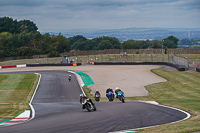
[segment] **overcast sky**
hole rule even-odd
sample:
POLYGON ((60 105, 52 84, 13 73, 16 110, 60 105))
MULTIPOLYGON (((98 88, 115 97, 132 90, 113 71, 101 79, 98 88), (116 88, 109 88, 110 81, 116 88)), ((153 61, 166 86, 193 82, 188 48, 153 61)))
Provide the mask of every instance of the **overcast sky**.
POLYGON ((27 19, 35 22, 40 30, 47 29, 65 30, 74 29, 117 29, 135 27, 146 27, 150 28, 155 27, 178 28, 200 28, 200 0, 0 0, 0 17, 8 16, 14 19, 20 20, 27 19))

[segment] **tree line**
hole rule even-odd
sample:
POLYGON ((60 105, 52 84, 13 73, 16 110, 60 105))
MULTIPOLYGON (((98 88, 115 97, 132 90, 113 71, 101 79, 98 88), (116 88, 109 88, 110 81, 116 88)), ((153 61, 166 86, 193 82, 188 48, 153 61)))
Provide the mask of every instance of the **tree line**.
POLYGON ((196 49, 200 48, 200 40, 198 39, 190 39, 186 38, 181 40, 178 42, 178 47, 181 48, 189 48, 196 49))
POLYGON ((47 33, 41 34, 38 30, 37 25, 33 22, 29 20, 22 20, 18 21, 8 17, 2 17, 0 20, 0 58, 6 57, 27 56, 46 54, 50 57, 58 56, 64 52, 68 52, 71 50, 93 50, 116 49, 139 49, 158 48, 162 48, 162 43, 165 49, 170 48, 177 48, 178 39, 174 36, 170 36, 163 41, 156 41, 158 40, 150 41, 148 40, 144 41, 132 40, 128 40, 124 42, 120 42, 116 37, 111 37, 105 36, 99 37, 92 39, 88 39, 80 35, 75 35, 77 36, 67 38, 61 34, 55 35, 47 33))

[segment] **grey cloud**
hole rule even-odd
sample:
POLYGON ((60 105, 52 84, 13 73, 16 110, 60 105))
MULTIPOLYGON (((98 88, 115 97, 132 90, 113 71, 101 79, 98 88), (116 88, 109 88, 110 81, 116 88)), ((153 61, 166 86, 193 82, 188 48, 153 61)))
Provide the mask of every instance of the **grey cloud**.
POLYGON ((4 1, 0 0, 0 16, 8 16, 13 17, 17 19, 30 19, 33 21, 38 22, 39 27, 42 28, 52 27, 56 29, 61 27, 65 28, 84 27, 92 28, 99 27, 109 27, 113 28, 142 26, 148 27, 159 26, 163 27, 170 26, 181 26, 180 22, 184 22, 186 19, 191 21, 191 25, 193 24, 192 20, 197 21, 193 23, 199 22, 199 16, 197 10, 199 10, 200 0, 6 0, 4 1), (190 10, 190 15, 187 14, 188 10, 190 10))
POLYGON ((30 6, 28 7, 34 6, 38 6, 46 4, 41 0, 1 0, 0 2, 0 6, 30 6))
POLYGON ((150 4, 154 3, 154 4, 175 2, 181 0, 6 0, 4 1, 0 1, 0 5, 3 6, 35 6, 50 5, 54 6, 57 5, 64 5, 69 7, 73 7, 90 6, 97 6, 101 7, 114 6, 122 6, 139 5, 143 5, 150 4))

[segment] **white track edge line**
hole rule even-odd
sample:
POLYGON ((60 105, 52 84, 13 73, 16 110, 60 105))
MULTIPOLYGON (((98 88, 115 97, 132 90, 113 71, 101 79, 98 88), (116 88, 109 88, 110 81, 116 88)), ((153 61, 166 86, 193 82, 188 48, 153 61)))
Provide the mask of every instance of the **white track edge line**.
MULTIPOLYGON (((78 79, 78 75, 77 77, 78 74, 72 71, 67 71, 74 74, 75 75, 78 82, 81 90, 84 96, 86 96, 86 95, 83 89, 82 88, 82 87, 78 79)), ((82 79, 81 78, 81 80, 82 80, 82 79)))
MULTIPOLYGON (((176 110, 177 110, 186 114, 188 116, 183 119, 176 121, 168 123, 164 123, 167 124, 176 123, 182 121, 183 121, 190 118, 191 116, 191 114, 183 110, 176 108, 168 106, 157 104, 159 105, 154 104, 155 106, 159 106, 169 108, 176 110)), ((136 130, 148 128, 159 126, 161 125, 153 125, 155 126, 149 126, 140 128, 130 129, 118 131, 112 132, 108 132, 111 133, 121 133, 130 132, 134 130, 136 130)), ((137 101, 140 102, 150 104, 152 103, 142 102, 144 101, 142 101, 137 101)), ((162 125, 164 124, 160 124, 162 125)))
POLYGON ((41 74, 37 73, 34 73, 40 75, 40 77, 36 88, 33 95, 31 100, 29 104, 29 106, 31 107, 32 117, 28 120, 32 120, 35 116, 35 110, 33 106, 32 107, 32 102, 38 88, 41 80, 41 74))

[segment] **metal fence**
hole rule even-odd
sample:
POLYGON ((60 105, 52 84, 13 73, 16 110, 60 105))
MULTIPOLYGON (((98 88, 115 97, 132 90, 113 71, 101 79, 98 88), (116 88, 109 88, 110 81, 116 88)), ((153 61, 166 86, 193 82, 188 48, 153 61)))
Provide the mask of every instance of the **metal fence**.
POLYGON ((62 59, 62 57, 57 57, 55 58, 41 58, 31 59, 27 59, 13 60, 0 62, 0 66, 5 66, 14 65, 29 64, 46 64, 50 63, 48 64, 53 63, 61 63, 62 59))
POLYGON ((173 56, 173 63, 178 64, 185 67, 185 68, 189 69, 189 61, 187 57, 178 57, 174 55, 173 56))
POLYGON ((83 63, 87 58, 87 61, 94 62, 173 62, 173 55, 165 54, 164 55, 160 54, 125 54, 127 55, 119 54, 111 54, 107 55, 103 54, 105 55, 88 55, 86 59, 79 58, 78 61, 78 62, 83 63))
POLYGON ((189 67, 193 68, 197 67, 200 68, 200 61, 189 61, 189 67))
MULTIPOLYGON (((70 61, 74 62, 75 63, 80 63, 84 64, 90 62, 166 62, 178 64, 184 66, 188 69, 189 67, 189 62, 187 58, 179 57, 169 54, 135 54, 101 54, 97 55, 93 55, 75 56, 70 56, 70 61)), ((25 64, 46 64, 57 63, 61 63, 62 61, 62 57, 57 57, 55 58, 44 58, 30 59, 16 60, 0 62, 0 66, 16 65, 25 64)))

